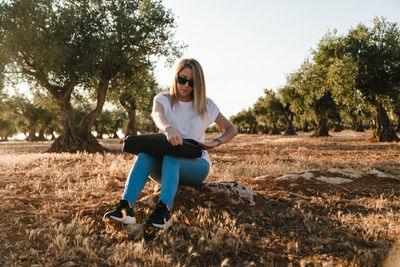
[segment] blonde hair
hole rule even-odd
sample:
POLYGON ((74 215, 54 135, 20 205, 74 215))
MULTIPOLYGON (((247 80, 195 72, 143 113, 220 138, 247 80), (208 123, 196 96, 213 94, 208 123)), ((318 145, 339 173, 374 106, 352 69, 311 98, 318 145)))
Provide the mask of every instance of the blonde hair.
POLYGON ((193 86, 192 96, 194 104, 194 109, 196 113, 203 117, 207 112, 206 89, 204 75, 202 68, 199 62, 192 58, 186 58, 179 62, 176 69, 175 74, 172 85, 170 89, 170 97, 171 109, 178 100, 177 81, 178 74, 185 68, 189 68, 192 70, 193 86))

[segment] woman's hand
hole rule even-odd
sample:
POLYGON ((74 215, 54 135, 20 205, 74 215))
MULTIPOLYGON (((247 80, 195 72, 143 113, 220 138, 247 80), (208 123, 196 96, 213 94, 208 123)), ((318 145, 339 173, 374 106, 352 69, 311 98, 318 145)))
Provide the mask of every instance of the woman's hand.
POLYGON ((211 141, 213 142, 201 143, 203 142, 198 142, 199 145, 203 147, 204 150, 207 150, 212 149, 218 146, 219 144, 219 142, 217 141, 211 141))
POLYGON ((173 146, 182 145, 183 141, 182 138, 179 133, 174 127, 170 126, 168 126, 165 131, 165 132, 167 139, 173 146))

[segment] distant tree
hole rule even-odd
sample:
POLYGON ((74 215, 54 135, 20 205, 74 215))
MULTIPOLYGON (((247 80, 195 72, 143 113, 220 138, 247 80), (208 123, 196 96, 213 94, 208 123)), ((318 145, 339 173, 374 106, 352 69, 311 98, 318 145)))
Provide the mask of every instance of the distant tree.
POLYGON ((282 114, 285 120, 286 126, 285 130, 284 135, 296 135, 296 132, 293 124, 294 118, 296 114, 293 110, 292 106, 294 102, 298 102, 302 99, 296 91, 294 87, 292 87, 286 85, 286 86, 282 87, 278 89, 278 93, 279 99, 282 105, 282 114))
POLYGON ((126 128, 127 121, 127 117, 126 112, 122 110, 117 109, 112 111, 112 121, 110 125, 109 126, 109 137, 112 138, 119 138, 118 133, 119 130, 124 130, 122 129, 126 128))
POLYGON ((333 115, 336 111, 336 106, 332 97, 331 88, 326 79, 327 71, 323 65, 313 63, 308 60, 306 60, 297 72, 290 74, 288 78, 288 85, 294 87, 296 91, 303 99, 304 103, 308 108, 317 123, 317 127, 312 136, 314 137, 329 136, 328 121, 329 117, 334 117, 333 115))
POLYGON ((101 112, 111 80, 120 73, 124 73, 148 64, 151 56, 166 56, 170 61, 180 54, 181 47, 173 41, 174 18, 170 10, 165 9, 161 2, 156 0, 112 0, 108 1, 66 0, 14 0, 0 3, 0 54, 7 56, 8 65, 14 67, 14 73, 22 73, 25 78, 46 89, 56 100, 59 107, 64 132, 55 141, 49 151, 57 152, 62 151, 83 151, 96 152, 105 150, 91 133, 91 128, 96 118, 101 112), (85 115, 79 123, 74 120, 71 96, 77 87, 95 91, 97 101, 94 109, 85 115))
POLYGON ((277 135, 281 133, 278 128, 278 124, 279 120, 283 117, 284 108, 280 100, 272 89, 264 89, 264 96, 259 98, 257 102, 254 105, 254 113, 259 121, 263 121, 266 124, 271 124, 271 130, 270 135, 277 135))
POLYGON ((212 124, 214 125, 209 126, 206 131, 208 133, 214 133, 221 132, 221 130, 216 124, 212 124))
POLYGON ((15 114, 17 115, 20 122, 18 124, 18 129, 22 132, 27 134, 27 141, 41 141, 45 140, 43 133, 43 129, 41 123, 47 112, 44 108, 40 107, 35 103, 21 95, 17 95, 10 98, 10 104, 12 107, 15 114), (42 133, 38 137, 37 133, 42 133))
POLYGON ((111 132, 110 129, 113 122, 112 111, 105 110, 101 112, 101 113, 96 119, 96 120, 93 125, 93 127, 95 130, 97 134, 97 136, 95 136, 99 139, 103 139, 103 135, 112 133, 111 132))
POLYGON ((146 131, 156 130, 153 122, 152 122, 150 114, 152 109, 153 99, 161 90, 156 81, 150 66, 147 66, 130 73, 118 75, 112 82, 112 89, 107 98, 113 103, 122 106, 128 115, 128 122, 126 125, 125 135, 136 135, 139 127, 141 132, 146 131))
POLYGON ((11 137, 17 133, 17 125, 18 119, 13 109, 13 107, 9 99, 7 94, 0 89, 0 140, 2 141, 6 141, 11 137))
POLYGON ((238 130, 238 132, 243 133, 253 134, 257 133, 257 127, 258 123, 252 109, 247 109, 249 110, 243 110, 235 115, 234 115, 230 117, 230 121, 235 125, 238 130))
POLYGON ((400 94, 391 99, 390 98, 388 105, 390 108, 394 117, 395 132, 400 132, 400 94))
POLYGON ((33 91, 33 102, 36 106, 41 108, 45 110, 43 114, 39 119, 39 139, 42 140, 48 139, 43 135, 51 136, 51 140, 56 140, 56 135, 60 135, 62 132, 62 126, 61 121, 59 115, 59 109, 57 104, 54 98, 46 91, 43 92, 37 88, 38 89, 33 91))
POLYGON ((383 18, 375 18, 373 27, 369 28, 363 24, 359 24, 356 28, 352 28, 344 37, 332 37, 319 47, 319 57, 326 62, 333 62, 332 67, 337 75, 331 75, 331 80, 334 80, 338 86, 335 87, 341 94, 350 95, 360 94, 363 100, 369 102, 375 107, 377 126, 375 135, 379 141, 400 141, 393 128, 386 110, 388 107, 386 103, 395 100, 400 93, 400 31, 397 23, 392 23, 388 22, 383 18))

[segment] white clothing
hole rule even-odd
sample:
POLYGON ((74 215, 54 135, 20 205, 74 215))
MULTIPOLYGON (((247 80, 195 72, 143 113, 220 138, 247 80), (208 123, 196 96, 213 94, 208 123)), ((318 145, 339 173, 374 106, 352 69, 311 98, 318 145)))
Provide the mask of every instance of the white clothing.
MULTIPOLYGON (((207 105, 207 112, 203 118, 194 111, 194 105, 193 101, 186 102, 182 101, 177 101, 171 110, 169 93, 160 93, 152 100, 154 105, 156 101, 163 106, 165 118, 168 120, 168 124, 175 128, 180 134, 182 138, 192 139, 199 142, 204 142, 204 135, 206 130, 216 119, 219 113, 219 109, 215 103, 209 98, 206 99, 207 105)), ((211 167, 211 162, 207 151, 203 150, 202 158, 208 161, 211 167)), ((153 109, 152 116, 154 121, 156 118, 154 108, 153 109)), ((159 132, 164 133, 164 129, 160 129, 159 132)), ((158 126, 159 123, 155 122, 158 126)))

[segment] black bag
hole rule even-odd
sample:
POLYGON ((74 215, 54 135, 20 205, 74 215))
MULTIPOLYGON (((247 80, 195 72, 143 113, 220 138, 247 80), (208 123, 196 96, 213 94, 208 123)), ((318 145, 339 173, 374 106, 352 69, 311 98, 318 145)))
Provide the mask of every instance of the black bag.
POLYGON ((203 148, 195 140, 191 139, 183 139, 183 144, 181 145, 174 146, 169 142, 164 134, 143 134, 145 135, 127 136, 124 141, 123 150, 124 151, 129 153, 138 154, 141 152, 145 152, 152 155, 159 156, 165 155, 169 155, 188 158, 194 158, 201 157, 203 152, 202 151, 203 148))

